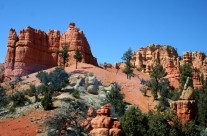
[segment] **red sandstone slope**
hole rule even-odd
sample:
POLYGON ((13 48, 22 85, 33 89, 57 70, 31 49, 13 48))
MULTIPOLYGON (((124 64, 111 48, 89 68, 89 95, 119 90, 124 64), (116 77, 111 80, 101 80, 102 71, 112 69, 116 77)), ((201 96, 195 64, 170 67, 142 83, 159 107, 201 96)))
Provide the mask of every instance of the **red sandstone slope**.
MULTIPOLYGON (((153 101, 150 93, 148 93, 149 97, 144 97, 142 93, 139 90, 142 86, 138 77, 132 77, 131 80, 126 79, 126 75, 121 72, 123 71, 119 70, 117 73, 117 70, 112 68, 113 69, 109 69, 105 70, 95 66, 88 64, 83 63, 79 63, 78 65, 78 69, 75 69, 75 65, 69 66, 71 67, 67 67, 64 69, 68 72, 72 72, 74 73, 83 75, 86 72, 92 72, 97 78, 99 80, 105 85, 109 85, 110 83, 114 81, 118 83, 121 87, 121 90, 125 95, 126 102, 130 102, 129 103, 138 105, 141 109, 141 110, 145 112, 148 111, 149 106, 152 106, 153 108, 153 101)), ((37 78, 34 76, 38 73, 34 73, 29 75, 29 78, 25 79, 24 82, 32 82, 38 84, 39 84, 39 82, 37 78)), ((135 73, 139 75, 140 78, 149 79, 149 75, 139 72, 135 71, 135 73)), ((47 72, 54 70, 54 68, 52 68, 45 71, 49 71, 47 72)))
MULTIPOLYGON (((105 85, 109 84, 113 81, 118 82, 118 83, 121 87, 121 91, 125 94, 125 98, 126 102, 130 102, 129 103, 138 105, 142 111, 147 112, 150 107, 148 106, 152 104, 152 97, 150 97, 150 93, 148 93, 149 97, 144 97, 142 93, 138 89, 142 86, 139 81, 138 77, 134 77, 130 80, 126 80, 126 75, 122 73, 120 69, 117 73, 116 69, 109 69, 105 70, 98 67, 93 66, 93 65, 83 63, 79 63, 81 64, 78 64, 78 69, 75 69, 75 65, 70 66, 65 68, 66 72, 71 72, 82 75, 86 72, 92 72, 97 78, 99 80, 105 85)), ((29 117, 48 117, 47 112, 41 111, 43 112, 37 112, 36 109, 34 113, 34 111, 29 112, 26 116, 21 116, 15 119, 5 119, 0 121, 0 136, 5 136, 3 135, 12 136, 15 134, 15 136, 23 136, 21 135, 29 136, 33 136, 37 134, 36 132, 38 128, 41 128, 39 124, 31 123, 31 121, 29 117)), ((28 78, 24 77, 23 78, 23 82, 28 82, 30 83, 39 84, 39 80, 34 76, 38 73, 32 73, 34 74, 30 74, 28 78)), ((135 71, 136 74, 139 74, 139 77, 142 78, 149 79, 149 77, 147 74, 141 73, 135 71)), ((48 72, 54 70, 54 68, 50 68, 52 69, 45 70, 48 72)))

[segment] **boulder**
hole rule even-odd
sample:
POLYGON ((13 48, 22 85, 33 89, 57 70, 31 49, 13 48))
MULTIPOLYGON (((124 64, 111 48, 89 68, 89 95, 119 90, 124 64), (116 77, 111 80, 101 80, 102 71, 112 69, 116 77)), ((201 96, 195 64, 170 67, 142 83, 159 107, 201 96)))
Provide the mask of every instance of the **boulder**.
POLYGON ((87 84, 90 85, 97 85, 98 83, 98 82, 95 76, 90 77, 89 75, 86 80, 87 84))
POLYGON ((97 86, 95 85, 89 85, 87 88, 87 92, 91 94, 97 94, 98 93, 97 86))

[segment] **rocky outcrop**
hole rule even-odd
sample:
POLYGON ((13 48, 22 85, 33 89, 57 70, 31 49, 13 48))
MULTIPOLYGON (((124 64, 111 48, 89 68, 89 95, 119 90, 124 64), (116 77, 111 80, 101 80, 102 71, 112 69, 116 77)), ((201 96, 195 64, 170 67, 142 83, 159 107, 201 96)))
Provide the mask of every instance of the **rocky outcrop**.
POLYGON ((118 119, 110 117, 110 109, 109 105, 106 105, 97 110, 97 116, 91 120, 91 126, 92 130, 90 131, 89 136, 122 136, 123 134, 122 135, 121 125, 119 121, 118 120, 118 119))
POLYGON ((167 62, 169 58, 173 59, 174 62, 176 60, 178 56, 177 52, 174 48, 170 46, 165 46, 157 45, 151 44, 153 45, 150 45, 145 48, 141 48, 137 51, 134 54, 132 59, 132 63, 136 66, 136 68, 140 69, 144 69, 146 71, 147 68, 151 69, 155 62, 159 62, 160 63, 165 67, 167 66, 167 62))
POLYGON ((196 111, 196 105, 195 100, 179 100, 177 101, 172 103, 171 106, 176 113, 179 118, 181 119, 181 123, 183 124, 187 121, 194 119, 195 119, 196 111))
POLYGON ((56 54, 56 50, 61 49, 63 45, 68 45, 69 49, 68 53, 69 57, 68 65, 75 63, 73 56, 76 48, 79 48, 83 59, 82 62, 89 63, 97 66, 97 60, 92 54, 87 40, 84 34, 80 29, 75 27, 75 23, 70 23, 69 27, 67 31, 61 35, 58 30, 50 30, 46 33, 40 30, 34 29, 30 27, 27 27, 19 32, 17 36, 15 29, 10 29, 9 34, 7 48, 7 53, 4 66, 5 68, 5 76, 27 75, 27 74, 51 67, 56 66, 61 64, 61 58, 56 54))
POLYGON ((179 85, 180 74, 179 69, 179 65, 175 65, 172 59, 170 58, 168 58, 167 64, 165 68, 165 69, 167 73, 166 79, 167 77, 169 81, 171 86, 173 86, 175 88, 179 88, 180 83, 179 85))
POLYGON ((174 110, 178 117, 180 117, 181 121, 182 124, 186 123, 185 122, 195 118, 197 111, 196 104, 193 92, 193 88, 192 79, 188 77, 181 95, 178 101, 172 102, 171 105, 172 109, 174 110))
POLYGON ((180 76, 179 67, 185 63, 189 63, 192 67, 194 71, 193 74, 193 79, 194 87, 199 89, 202 85, 200 79, 202 72, 205 80, 207 76, 207 58, 205 54, 201 52, 183 52, 183 58, 179 57, 177 52, 176 49, 171 46, 165 45, 157 45, 151 44, 153 45, 150 45, 145 48, 141 48, 137 51, 133 53, 132 62, 137 69, 146 73, 150 73, 151 68, 155 65, 156 62, 160 63, 166 70, 167 74, 166 78, 168 78, 170 82, 170 85, 176 88, 179 88, 179 80, 180 76))
POLYGON ((68 30, 61 35, 60 40, 60 48, 64 45, 69 45, 69 56, 72 56, 69 61, 69 65, 74 63, 75 61, 75 59, 73 57, 75 53, 76 48, 79 48, 80 51, 83 59, 82 58, 82 62, 87 63, 88 63, 98 66, 97 61, 95 57, 93 57, 90 47, 90 46, 84 34, 80 29, 75 27, 75 22, 74 24, 73 22, 69 24, 69 26, 68 30))

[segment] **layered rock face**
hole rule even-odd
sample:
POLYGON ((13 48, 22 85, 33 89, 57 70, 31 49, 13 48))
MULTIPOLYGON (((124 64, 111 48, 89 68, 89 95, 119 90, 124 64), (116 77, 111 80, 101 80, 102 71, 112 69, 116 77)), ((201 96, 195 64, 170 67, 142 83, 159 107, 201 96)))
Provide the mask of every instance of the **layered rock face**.
POLYGON ((123 134, 122 135, 121 125, 119 121, 118 120, 118 119, 110 117, 110 109, 109 105, 106 105, 97 110, 97 116, 91 120, 91 126, 92 130, 90 131, 89 136, 122 136, 123 134))
POLYGON ((193 88, 192 79, 190 79, 189 76, 184 87, 184 90, 183 90, 181 95, 178 101, 176 101, 172 103, 171 104, 172 109, 174 110, 178 117, 180 117, 181 121, 182 124, 186 123, 185 122, 195 118, 197 111, 196 104, 193 92, 193 88))
POLYGON ((98 66, 97 61, 95 57, 93 57, 90 47, 90 46, 84 34, 80 29, 75 27, 75 23, 70 23, 69 26, 68 30, 61 35, 60 40, 60 48, 64 45, 69 45, 69 56, 72 56, 72 57, 70 57, 69 64, 71 64, 75 63, 75 59, 73 57, 77 48, 80 50, 82 57, 82 62, 87 63, 88 63, 98 66))
POLYGON ((145 48, 141 48, 137 51, 134 54, 132 60, 134 64, 138 69, 142 69, 146 71, 145 72, 151 68, 154 64, 156 61, 160 63, 165 67, 166 67, 168 59, 169 58, 173 59, 175 61, 178 57, 177 51, 172 47, 170 46, 151 45, 150 45, 145 48))
POLYGON ((97 60, 92 54, 87 40, 83 32, 79 28, 75 28, 75 24, 71 22, 67 31, 61 35, 58 30, 51 30, 47 33, 40 30, 35 29, 28 27, 20 31, 17 36, 15 29, 10 29, 9 34, 7 48, 7 53, 5 61, 5 76, 27 75, 27 74, 51 67, 56 66, 61 64, 61 58, 56 54, 56 50, 61 50, 63 45, 68 45, 69 49, 68 53, 69 55, 69 59, 68 64, 72 64, 76 62, 73 57, 75 49, 79 47, 83 59, 82 62, 89 63, 97 66, 97 60))
POLYGON ((182 59, 179 57, 177 52, 172 46, 158 45, 151 44, 153 45, 150 45, 145 48, 141 48, 133 54, 132 61, 136 68, 146 73, 149 73, 152 67, 154 66, 155 62, 157 62, 161 64, 166 70, 167 74, 166 78, 168 78, 170 82, 171 86, 176 87, 174 88, 179 88, 179 80, 180 76, 179 67, 185 63, 190 63, 194 71, 193 74, 194 87, 196 88, 200 88, 202 86, 200 80, 201 75, 203 72, 205 80, 207 76, 207 58, 204 53, 198 52, 183 52, 183 56, 182 59))

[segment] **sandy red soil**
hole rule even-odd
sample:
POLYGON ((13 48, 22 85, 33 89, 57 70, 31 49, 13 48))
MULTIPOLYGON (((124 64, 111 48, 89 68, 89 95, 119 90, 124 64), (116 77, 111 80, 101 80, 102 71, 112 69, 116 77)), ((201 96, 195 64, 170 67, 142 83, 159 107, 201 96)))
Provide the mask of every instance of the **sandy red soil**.
POLYGON ((37 133, 36 132, 37 129, 41 127, 40 126, 36 124, 33 124, 28 118, 28 116, 22 116, 14 119, 10 118, 8 119, 0 120, 0 136, 36 136, 37 133))

